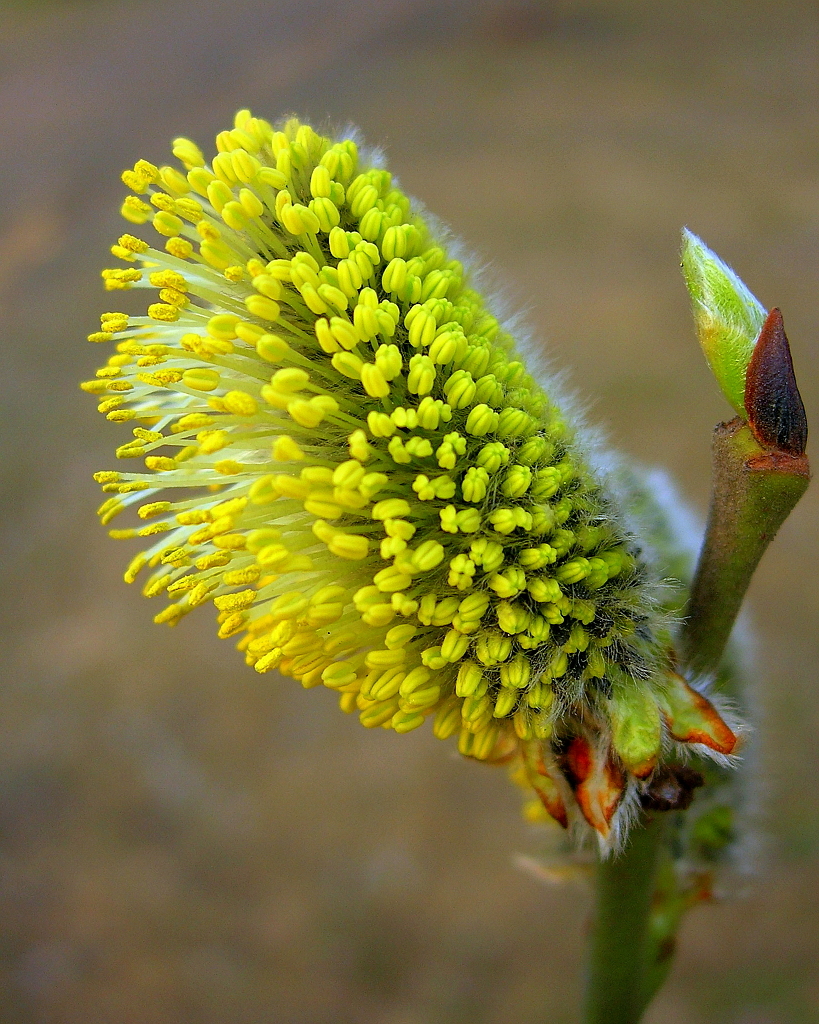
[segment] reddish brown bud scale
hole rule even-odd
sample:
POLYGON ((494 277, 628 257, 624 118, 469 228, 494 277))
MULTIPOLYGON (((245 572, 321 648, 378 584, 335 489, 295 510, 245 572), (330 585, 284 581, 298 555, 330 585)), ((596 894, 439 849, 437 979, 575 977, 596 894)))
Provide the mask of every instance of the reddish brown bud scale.
POLYGON ((586 781, 593 772, 593 750, 588 741, 583 737, 576 737, 571 742, 566 752, 564 760, 564 771, 570 784, 574 787, 586 781))
POLYGON ((774 308, 769 313, 758 338, 747 369, 744 402, 750 427, 757 441, 766 448, 778 449, 794 457, 804 455, 808 430, 805 410, 796 381, 789 344, 784 328, 780 309, 774 308))
POLYGON ((721 754, 733 754, 736 750, 738 738, 724 721, 712 703, 704 696, 689 686, 685 680, 676 673, 669 672, 669 687, 665 695, 664 716, 671 736, 680 742, 701 744, 721 754))
POLYGON ((609 835, 611 821, 624 793, 625 785, 624 775, 609 753, 604 755, 585 738, 578 736, 572 740, 563 757, 563 771, 573 791, 578 804, 587 822, 605 838, 609 835))
POLYGON ((672 765, 662 767, 654 775, 648 788, 641 796, 641 805, 648 810, 666 811, 687 809, 693 801, 695 790, 704 785, 704 778, 701 773, 684 765, 672 765))
POLYGON ((568 828, 568 814, 557 784, 551 776, 545 763, 542 746, 530 743, 524 746, 524 761, 528 780, 548 814, 564 828, 568 828))

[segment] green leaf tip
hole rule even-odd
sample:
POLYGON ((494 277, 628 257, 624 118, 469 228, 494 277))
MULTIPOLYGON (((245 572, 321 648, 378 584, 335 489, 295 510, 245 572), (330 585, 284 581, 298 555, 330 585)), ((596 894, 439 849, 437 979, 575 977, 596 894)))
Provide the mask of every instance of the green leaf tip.
POLYGON ((747 418, 745 403, 746 374, 756 343, 766 319, 766 311, 737 275, 692 232, 683 228, 682 257, 682 271, 691 298, 699 340, 707 361, 725 397, 740 416, 747 418))

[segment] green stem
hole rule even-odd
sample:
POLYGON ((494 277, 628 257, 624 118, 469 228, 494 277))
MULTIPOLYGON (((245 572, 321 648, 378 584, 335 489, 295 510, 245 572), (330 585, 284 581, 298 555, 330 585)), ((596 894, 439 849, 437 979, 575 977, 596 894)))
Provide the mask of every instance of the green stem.
MULTIPOLYGON (((690 672, 708 674, 717 670, 751 577, 769 543, 806 489, 810 476, 806 457, 760 446, 746 423, 739 419, 716 427, 713 445, 713 494, 706 535, 692 585, 687 617, 677 642, 682 665, 690 672)), ((623 853, 599 864, 597 876, 597 903, 592 931, 586 995, 585 1024, 637 1024, 666 975, 670 965, 676 928, 689 900, 677 883, 675 871, 662 871, 669 856, 663 842, 665 823, 663 813, 651 812, 633 829, 623 853)))
POLYGON ((676 946, 676 936, 683 914, 700 900, 702 894, 694 887, 681 887, 676 865, 669 844, 665 843, 661 851, 655 877, 655 881, 645 954, 643 977, 642 1006, 646 1008, 664 982, 670 970, 676 946))
POLYGON ((713 491, 706 536, 692 586, 686 621, 679 637, 678 648, 683 666, 693 672, 708 673, 716 671, 752 576, 765 550, 808 486, 809 470, 807 458, 761 447, 744 421, 736 419, 715 429, 713 443, 713 491))
POLYGON ((649 942, 649 918, 664 829, 664 818, 659 813, 645 819, 644 827, 634 827, 623 853, 600 863, 597 870, 597 901, 590 945, 590 956, 586 990, 585 1024, 637 1024, 646 1004, 646 965, 649 942))

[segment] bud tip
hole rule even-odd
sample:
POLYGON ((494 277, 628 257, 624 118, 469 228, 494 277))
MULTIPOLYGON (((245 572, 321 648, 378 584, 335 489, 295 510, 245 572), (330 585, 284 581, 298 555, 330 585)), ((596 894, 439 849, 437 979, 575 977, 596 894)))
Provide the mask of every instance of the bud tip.
POLYGON ((746 377, 744 401, 750 427, 755 437, 763 447, 777 449, 795 457, 803 455, 806 447, 808 430, 805 410, 796 381, 788 339, 784 330, 782 315, 778 308, 773 308, 767 316, 751 356, 746 377))

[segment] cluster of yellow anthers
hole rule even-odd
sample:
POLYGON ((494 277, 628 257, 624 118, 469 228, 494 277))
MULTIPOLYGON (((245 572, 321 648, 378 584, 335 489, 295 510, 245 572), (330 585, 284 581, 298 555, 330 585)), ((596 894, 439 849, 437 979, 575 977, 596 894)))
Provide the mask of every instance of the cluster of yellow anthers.
POLYGON ((362 164, 353 140, 332 141, 291 119, 279 129, 243 110, 216 139, 217 155, 208 163, 194 142, 177 138, 172 151, 185 170, 140 161, 122 176, 130 190, 121 212, 133 225, 151 225, 164 246, 126 233, 111 250, 127 266, 102 272, 107 289, 158 289, 145 317, 107 312, 91 341, 115 342, 116 352, 84 389, 100 397, 100 409, 112 422, 137 422, 133 439, 116 451, 122 459, 144 459, 147 471, 96 474, 109 498, 99 510, 105 524, 134 502, 144 527, 111 531, 114 536, 151 538, 125 572, 130 583, 145 566, 152 570, 143 592, 171 599, 155 621, 173 624, 198 604, 215 603, 222 638, 236 635, 250 665, 338 691, 344 711, 357 711, 363 725, 409 732, 432 716, 437 737, 458 734, 460 752, 483 761, 512 761, 555 818, 565 820, 573 789, 585 816, 604 834, 628 779, 654 767, 662 743, 662 633, 643 587, 644 571, 599 485, 572 446, 572 433, 561 414, 516 356, 510 339, 386 170, 362 164), (609 789, 584 808, 582 780, 604 778, 609 789))

